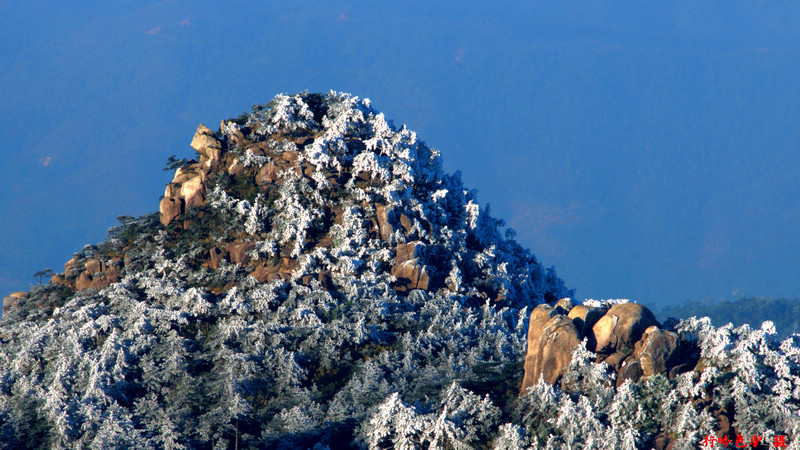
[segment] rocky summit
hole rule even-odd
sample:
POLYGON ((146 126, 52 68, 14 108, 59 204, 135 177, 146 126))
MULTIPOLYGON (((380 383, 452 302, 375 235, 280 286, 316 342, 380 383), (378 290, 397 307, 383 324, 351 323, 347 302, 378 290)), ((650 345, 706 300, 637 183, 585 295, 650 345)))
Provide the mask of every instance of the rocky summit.
POLYGON ((326 94, 281 95, 241 116, 222 121, 217 131, 201 124, 189 143, 195 154, 187 158, 169 157, 168 168, 174 172, 155 213, 140 217, 122 216, 103 242, 82 248, 46 284, 6 297, 0 332, 0 446, 8 448, 554 448, 696 448, 704 438, 729 439, 759 434, 764 442, 782 438, 794 446, 800 405, 800 353, 793 338, 778 343, 769 322, 759 329, 711 326, 707 319, 670 320, 661 325, 645 306, 623 301, 574 301, 574 292, 524 248, 456 174, 444 173, 440 155, 404 126, 397 128, 365 99, 333 92, 326 94))

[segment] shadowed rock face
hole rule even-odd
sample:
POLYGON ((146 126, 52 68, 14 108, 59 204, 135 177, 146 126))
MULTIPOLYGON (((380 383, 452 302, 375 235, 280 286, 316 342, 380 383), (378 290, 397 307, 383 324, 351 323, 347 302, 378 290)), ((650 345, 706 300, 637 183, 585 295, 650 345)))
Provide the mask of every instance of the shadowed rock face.
POLYGON ((391 219, 393 218, 393 211, 385 205, 378 204, 376 207, 376 216, 377 222, 382 239, 388 241, 391 237, 395 230, 391 223, 391 219))
POLYGON ((625 383, 625 381, 630 380, 634 382, 638 381, 643 375, 643 371, 640 362, 634 358, 629 358, 625 360, 617 373, 617 377, 616 386, 618 387, 625 383))
POLYGON ((605 362, 616 374, 616 385, 620 386, 627 380, 634 382, 660 373, 673 377, 694 367, 691 361, 680 361, 680 340, 675 333, 661 329, 653 314, 644 306, 633 303, 614 304, 611 308, 575 305, 568 299, 561 299, 555 306, 539 305, 531 312, 527 341, 528 345, 524 367, 525 373, 521 389, 522 394, 541 378, 548 384, 555 385, 566 371, 576 347, 586 338, 587 349, 597 352, 597 362, 605 362))
POLYGON ((591 331, 595 323, 604 315, 607 310, 606 308, 591 308, 584 305, 576 305, 569 310, 568 317, 573 320, 577 328, 581 331, 581 335, 585 336, 589 339, 589 343, 587 345, 591 346, 594 341, 594 337, 591 331))

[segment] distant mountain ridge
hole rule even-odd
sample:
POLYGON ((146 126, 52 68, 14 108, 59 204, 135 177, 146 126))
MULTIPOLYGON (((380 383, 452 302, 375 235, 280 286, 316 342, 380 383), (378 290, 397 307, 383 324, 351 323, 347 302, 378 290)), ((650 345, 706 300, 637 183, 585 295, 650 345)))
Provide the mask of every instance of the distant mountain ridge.
MULTIPOLYGON (((761 330, 714 328, 702 318, 666 324, 664 331, 652 331, 695 360, 668 377, 655 371, 619 382, 619 371, 587 349, 588 341, 572 342, 556 373, 542 360, 548 379, 519 394, 532 309, 543 324, 567 309, 607 313, 607 340, 617 356, 631 350, 617 340, 615 311, 637 309, 600 301, 572 307, 574 291, 517 242, 462 183, 458 174, 444 173, 439 155, 404 126, 398 129, 365 99, 332 92, 281 95, 237 118, 223 121, 217 131, 200 124, 191 142, 197 159, 169 158, 168 167, 175 172, 155 213, 136 218, 123 216, 104 242, 84 247, 46 284, 8 298, 0 325, 0 445, 10 448, 449 448, 695 448, 705 435, 725 437, 758 432, 769 440, 782 436, 795 446, 800 404, 800 351, 792 339, 778 343, 768 323, 761 330)), ((571 316, 556 318, 567 326, 578 322, 571 316)))
POLYGON ((795 333, 800 333, 800 298, 741 297, 731 300, 687 301, 681 304, 671 305, 662 309, 659 313, 659 317, 667 317, 688 318, 693 316, 700 317, 709 317, 715 325, 720 325, 731 323, 735 326, 746 324, 754 325, 766 321, 773 321, 778 337, 787 337, 795 333))

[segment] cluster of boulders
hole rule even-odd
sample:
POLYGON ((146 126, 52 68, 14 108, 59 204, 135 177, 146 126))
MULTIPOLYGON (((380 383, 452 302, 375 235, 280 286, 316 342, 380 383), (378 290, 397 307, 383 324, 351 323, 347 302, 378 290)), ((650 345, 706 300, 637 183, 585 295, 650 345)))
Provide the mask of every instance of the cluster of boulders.
POLYGON ((63 274, 57 274, 52 277, 51 282, 69 287, 74 290, 81 290, 89 288, 101 288, 120 281, 122 277, 122 269, 124 265, 122 259, 118 257, 112 258, 106 260, 102 259, 90 258, 86 259, 75 256, 65 263, 65 269, 63 274))
MULTIPOLYGON (((622 303, 594 307, 583 305, 573 305, 570 298, 560 299, 554 306, 547 304, 538 305, 531 313, 527 340, 527 348, 521 394, 541 380, 554 386, 560 382, 565 387, 563 377, 571 361, 573 352, 585 338, 587 350, 597 354, 595 363, 606 363, 616 374, 615 386, 619 387, 628 380, 636 382, 658 374, 674 379, 677 375, 692 371, 695 382, 705 366, 696 349, 681 343, 678 335, 671 331, 663 329, 649 309, 637 303, 622 303)), ((716 421, 715 433, 718 438, 725 436, 735 440, 736 434, 733 426, 734 412, 713 406, 712 392, 708 392, 692 401, 695 407, 701 410, 705 409, 716 421)), ((656 449, 670 449, 672 440, 668 435, 660 435, 655 439, 656 449)))
POLYGON ((201 205, 205 201, 206 189, 206 181, 212 170, 218 166, 222 152, 222 142, 216 138, 213 131, 201 124, 200 124, 190 144, 200 155, 200 160, 179 168, 175 173, 173 180, 166 187, 164 195, 160 203, 159 208, 161 223, 167 225, 186 211, 188 207, 201 205))
POLYGON ((612 306, 590 307, 583 305, 573 305, 570 299, 561 299, 555 306, 543 304, 536 307, 530 317, 525 364, 525 374, 521 390, 522 394, 539 381, 540 377, 547 383, 555 385, 566 371, 575 348, 585 339, 587 349, 597 354, 597 362, 607 363, 617 374, 615 385, 619 386, 627 380, 634 382, 658 374, 664 374, 670 378, 694 368, 697 360, 681 360, 680 341, 678 335, 673 332, 662 329, 655 317, 649 309, 636 303, 619 303, 612 306))
MULTIPOLYGON (((93 257, 88 258, 84 255, 78 254, 65 263, 64 273, 53 274, 49 282, 67 287, 74 291, 92 288, 102 288, 121 281, 124 262, 120 257, 107 258, 93 257)), ((28 299, 29 292, 15 292, 4 298, 3 307, 4 312, 23 299, 28 299)))

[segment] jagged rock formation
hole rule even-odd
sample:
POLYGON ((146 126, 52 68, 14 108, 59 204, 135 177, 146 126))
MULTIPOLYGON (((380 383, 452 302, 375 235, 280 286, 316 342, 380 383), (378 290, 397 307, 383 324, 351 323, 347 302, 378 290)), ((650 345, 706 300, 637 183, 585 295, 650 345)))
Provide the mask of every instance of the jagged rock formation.
POLYGON ((575 324, 565 315, 567 311, 558 306, 554 308, 545 304, 537 306, 532 312, 529 323, 528 340, 528 345, 525 364, 525 376, 522 387, 523 394, 531 386, 538 382, 540 375, 547 384, 554 384, 564 373, 572 358, 573 350, 581 343, 581 336, 575 324))
POLYGON ((207 179, 212 173, 212 169, 218 167, 222 150, 222 142, 214 136, 214 132, 200 123, 190 145, 199 153, 199 161, 191 163, 178 169, 175 173, 173 180, 166 187, 164 196, 159 205, 160 219, 162 224, 167 225, 177 217, 186 212, 187 208, 202 205, 205 199, 207 179))

